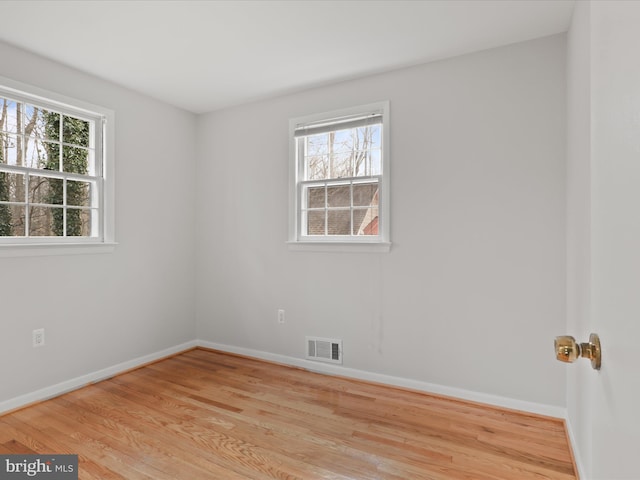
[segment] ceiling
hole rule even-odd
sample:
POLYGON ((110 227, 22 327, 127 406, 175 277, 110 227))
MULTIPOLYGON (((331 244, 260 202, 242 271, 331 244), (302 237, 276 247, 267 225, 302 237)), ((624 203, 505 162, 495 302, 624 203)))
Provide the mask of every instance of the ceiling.
POLYGON ((2 0, 0 4, 1 40, 196 113, 206 112, 353 78, 567 31, 575 0, 524 0, 334 1, 326 0, 268 1, 189 1, 116 1, 2 0))

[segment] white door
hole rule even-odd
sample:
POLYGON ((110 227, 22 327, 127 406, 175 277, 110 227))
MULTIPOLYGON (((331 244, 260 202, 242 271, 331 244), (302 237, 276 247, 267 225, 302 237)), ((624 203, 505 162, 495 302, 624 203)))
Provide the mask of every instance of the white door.
POLYGON ((590 450, 581 454, 591 466, 591 478, 601 480, 624 479, 640 480, 640 1, 591 1, 591 276, 591 322, 593 330, 600 335, 603 348, 602 369, 591 377, 585 401, 591 403, 590 450))

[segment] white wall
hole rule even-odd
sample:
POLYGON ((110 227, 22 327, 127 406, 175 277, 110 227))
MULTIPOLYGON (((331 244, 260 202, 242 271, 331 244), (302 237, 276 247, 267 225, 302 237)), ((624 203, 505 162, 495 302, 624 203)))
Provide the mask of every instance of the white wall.
POLYGON ((119 244, 112 254, 6 258, 0 258, 0 297, 2 315, 0 319, 0 403, 4 401, 191 340, 195 337, 195 255, 194 175, 192 171, 195 153, 195 116, 119 87, 10 46, 0 43, 0 75, 114 110, 116 117, 116 239, 119 244), (32 349, 31 330, 41 327, 46 329, 46 346, 32 349))
POLYGON ((344 83, 201 116, 198 121, 197 240, 197 327, 200 340, 299 358, 304 356, 304 335, 344 338, 344 361, 346 367, 531 402, 564 407, 566 370, 557 366, 552 351, 552 340, 565 326, 565 36, 555 36, 344 83), (287 249, 288 118, 293 117, 389 99, 391 103, 392 252, 388 254, 363 254, 291 252, 287 249), (276 324, 276 309, 285 308, 287 324, 276 324))

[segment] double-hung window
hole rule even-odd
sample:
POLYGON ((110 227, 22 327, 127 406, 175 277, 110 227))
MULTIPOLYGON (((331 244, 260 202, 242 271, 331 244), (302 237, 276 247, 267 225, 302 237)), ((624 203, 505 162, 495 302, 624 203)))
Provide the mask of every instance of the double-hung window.
POLYGON ((112 186, 106 184, 107 172, 105 153, 105 136, 108 111, 97 111, 100 107, 92 108, 75 101, 66 102, 60 101, 62 97, 40 91, 36 94, 7 86, 7 79, 0 79, 0 250, 3 246, 105 244, 112 241, 112 214, 107 207, 112 186))
POLYGON ((324 114, 292 119, 290 123, 292 150, 290 245, 299 248, 341 249, 339 248, 385 251, 389 250, 389 215, 388 102, 383 102, 324 114))

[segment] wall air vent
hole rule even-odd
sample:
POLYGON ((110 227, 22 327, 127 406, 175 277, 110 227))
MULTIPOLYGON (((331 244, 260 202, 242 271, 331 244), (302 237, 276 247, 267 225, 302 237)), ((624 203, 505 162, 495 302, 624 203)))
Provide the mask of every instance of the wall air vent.
POLYGON ((342 340, 313 337, 306 337, 306 359, 337 364, 342 364, 342 340))

